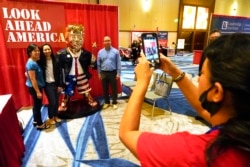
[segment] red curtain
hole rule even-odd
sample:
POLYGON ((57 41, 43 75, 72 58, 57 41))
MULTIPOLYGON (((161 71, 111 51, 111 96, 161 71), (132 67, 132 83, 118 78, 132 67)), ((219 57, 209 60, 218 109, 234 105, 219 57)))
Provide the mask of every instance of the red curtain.
MULTIPOLYGON (((112 46, 118 49, 118 7, 116 6, 98 5, 67 3, 48 2, 42 1, 42 3, 49 4, 56 4, 64 6, 66 24, 73 23, 83 24, 85 28, 85 33, 84 48, 92 52, 96 57, 98 52, 103 46, 103 37, 107 35, 111 37, 112 41, 112 46), (97 43, 97 49, 92 48, 93 41, 97 43)), ((1 82, 0 89, 0 94, 12 94, 14 101, 16 110, 21 107, 33 105, 26 87, 25 84, 26 78, 24 74, 25 72, 25 66, 27 59, 26 48, 20 49, 10 49, 6 48, 4 37, 2 23, 0 26, 0 52, 1 50, 0 73, 1 82)), ((100 80, 98 79, 97 70, 90 70, 93 76, 90 80, 90 84, 92 88, 91 94, 95 97, 102 96, 102 88, 100 80)), ((41 0, 11 0, 16 2, 41 3, 41 0)), ((121 92, 121 85, 119 80, 118 83, 118 91, 121 92)), ((54 53, 62 48, 53 48, 54 53)), ((56 13, 51 13, 51 15, 58 14, 56 13)))

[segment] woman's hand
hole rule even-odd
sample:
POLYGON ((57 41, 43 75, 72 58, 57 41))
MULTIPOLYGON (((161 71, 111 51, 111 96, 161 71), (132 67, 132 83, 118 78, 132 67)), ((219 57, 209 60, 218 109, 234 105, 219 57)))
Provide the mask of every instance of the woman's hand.
POLYGON ((116 80, 119 80, 120 78, 120 76, 118 75, 116 75, 116 80))
POLYGON ((151 78, 151 76, 153 72, 153 68, 150 68, 150 63, 146 58, 144 54, 145 53, 141 53, 140 57, 138 59, 139 63, 137 65, 135 69, 135 73, 137 81, 137 83, 144 84, 148 85, 151 78))
POLYGON ((38 99, 42 99, 42 93, 41 92, 37 92, 37 97, 38 99))
POLYGON ((161 64, 160 68, 166 73, 173 77, 174 78, 176 78, 176 76, 180 75, 181 72, 179 68, 170 60, 171 59, 167 57, 162 54, 160 54, 160 60, 161 64))
POLYGON ((58 93, 60 93, 64 90, 63 89, 62 87, 58 87, 57 90, 58 93))

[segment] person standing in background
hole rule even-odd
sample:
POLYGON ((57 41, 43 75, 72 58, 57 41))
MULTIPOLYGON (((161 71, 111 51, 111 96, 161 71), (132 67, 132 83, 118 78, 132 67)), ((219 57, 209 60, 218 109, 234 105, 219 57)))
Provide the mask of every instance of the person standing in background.
POLYGON ((220 30, 216 29, 212 29, 214 30, 210 31, 208 41, 208 43, 210 43, 216 39, 217 38, 221 36, 221 34, 220 30))
MULTIPOLYGON (((221 34, 220 30, 216 29, 214 29, 210 31, 208 39, 208 45, 211 43, 216 39, 221 36, 221 34)), ((203 53, 200 61, 203 62, 205 60, 205 56, 203 53)), ((199 72, 201 70, 199 67, 199 72)))
POLYGON ((49 119, 48 120, 49 124, 53 125, 57 122, 61 122, 61 120, 58 116, 59 96, 62 90, 62 86, 60 86, 60 80, 59 75, 60 77, 60 71, 57 60, 53 53, 51 45, 47 44, 43 44, 41 47, 41 57, 38 63, 39 63, 40 67, 42 68, 45 81, 45 93, 48 99, 48 115, 49 119))
POLYGON ((27 48, 28 61, 26 63, 26 72, 27 76, 26 85, 28 88, 28 90, 33 100, 33 110, 32 108, 33 114, 33 125, 39 130, 41 130, 46 129, 50 127, 45 121, 44 124, 41 117, 42 99, 42 94, 43 88, 45 85, 44 77, 43 76, 43 72, 37 62, 40 58, 40 51, 39 47, 35 44, 30 44, 27 48))
POLYGON ((133 65, 136 65, 137 58, 140 56, 141 49, 140 44, 138 41, 139 40, 134 39, 131 45, 131 50, 133 65))
POLYGON ((98 75, 101 80, 103 89, 105 104, 104 102, 103 109, 107 109, 110 105, 109 88, 109 86, 111 86, 112 94, 112 105, 113 109, 117 109, 117 99, 118 95, 117 84, 117 80, 120 79, 121 71, 121 62, 119 52, 118 50, 111 46, 111 39, 109 36, 105 36, 104 39, 104 48, 102 49, 98 52, 97 63, 98 75))

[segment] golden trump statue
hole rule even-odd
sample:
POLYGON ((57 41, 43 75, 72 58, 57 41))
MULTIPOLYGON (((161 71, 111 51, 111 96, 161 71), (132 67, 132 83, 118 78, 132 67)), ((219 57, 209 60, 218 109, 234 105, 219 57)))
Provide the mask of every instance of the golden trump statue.
POLYGON ((63 94, 64 96, 59 107, 59 112, 62 116, 60 117, 73 118, 89 115, 97 111, 100 107, 99 103, 91 96, 90 91, 91 93, 91 88, 89 85, 89 80, 91 77, 89 70, 90 65, 96 64, 96 60, 95 56, 88 51, 83 48, 84 36, 84 26, 76 24, 71 24, 66 27, 66 31, 65 38, 67 45, 67 47, 62 49, 63 50, 58 51, 57 56, 59 60, 61 74, 60 77, 60 81, 63 86, 63 94), (76 90, 78 94, 83 95, 85 103, 81 102, 77 103, 72 103, 70 99, 75 93, 76 90))

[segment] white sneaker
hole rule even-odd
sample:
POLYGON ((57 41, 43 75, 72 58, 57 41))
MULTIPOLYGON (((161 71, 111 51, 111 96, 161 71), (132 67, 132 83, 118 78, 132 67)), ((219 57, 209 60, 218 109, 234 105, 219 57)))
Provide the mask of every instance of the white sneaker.
POLYGON ((109 106, 109 104, 105 103, 102 108, 103 109, 107 109, 109 106))
POLYGON ((119 107, 115 104, 112 105, 113 109, 117 109, 119 107))

